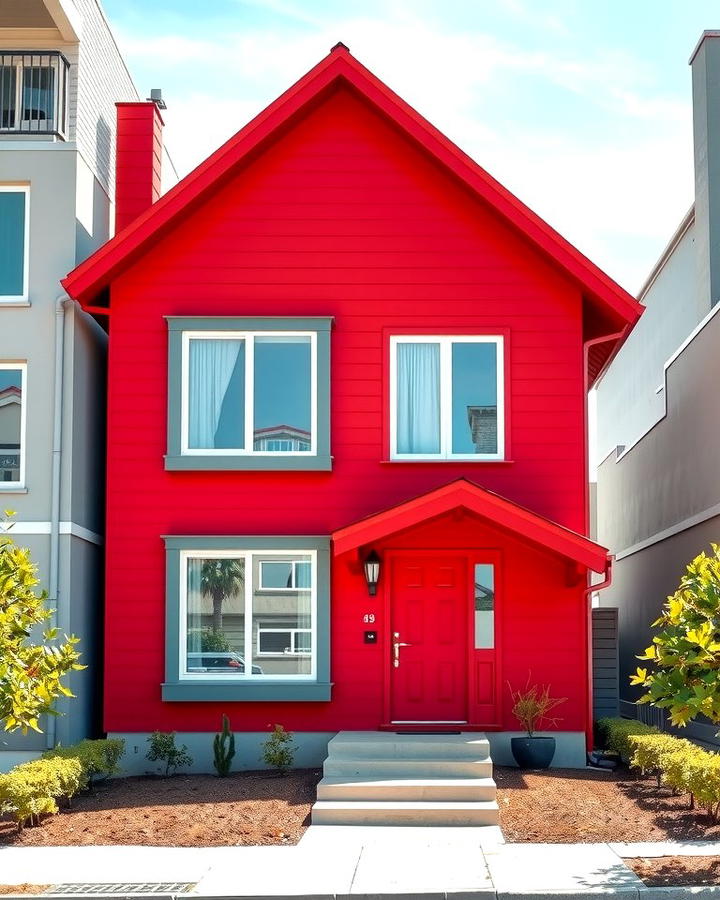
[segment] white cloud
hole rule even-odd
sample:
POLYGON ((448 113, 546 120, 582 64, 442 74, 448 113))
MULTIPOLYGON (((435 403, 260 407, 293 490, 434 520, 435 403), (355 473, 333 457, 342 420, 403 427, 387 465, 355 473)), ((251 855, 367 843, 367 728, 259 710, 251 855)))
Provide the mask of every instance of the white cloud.
MULTIPOLYGON (((636 58, 599 48, 593 57, 528 50, 480 31, 448 32, 416 17, 400 2, 382 20, 370 17, 340 18, 307 30, 247 29, 243 31, 215 29, 212 34, 151 36, 120 30, 121 45, 133 66, 167 74, 167 143, 181 174, 193 167, 319 60, 340 39, 367 66, 550 223, 631 290, 637 288, 654 261, 638 254, 637 247, 652 245, 660 250, 692 200, 690 103, 657 94, 650 70, 636 58), (537 98, 542 87, 583 100, 587 121, 610 123, 585 135, 582 122, 547 126, 509 106, 504 115, 486 119, 487 100, 511 83, 521 105, 525 88, 537 98)), ((296 19, 302 19, 302 8, 277 0, 273 6, 296 19)), ((501 0, 516 15, 530 14, 525 0, 501 0)))

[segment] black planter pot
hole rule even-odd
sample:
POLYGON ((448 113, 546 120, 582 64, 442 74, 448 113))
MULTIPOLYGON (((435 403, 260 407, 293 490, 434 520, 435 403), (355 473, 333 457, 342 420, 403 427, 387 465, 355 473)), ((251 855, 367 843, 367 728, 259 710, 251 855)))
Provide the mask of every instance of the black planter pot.
POLYGON ((511 737, 511 751, 519 767, 525 769, 545 769, 549 767, 555 754, 556 742, 554 737, 525 736, 525 737, 511 737))

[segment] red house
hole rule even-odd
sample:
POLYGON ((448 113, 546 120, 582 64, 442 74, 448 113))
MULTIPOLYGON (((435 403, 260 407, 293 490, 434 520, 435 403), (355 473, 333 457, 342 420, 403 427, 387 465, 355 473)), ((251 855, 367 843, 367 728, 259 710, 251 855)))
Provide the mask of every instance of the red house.
POLYGON ((563 698, 556 763, 582 765, 592 720, 589 656, 589 573, 610 574, 608 552, 588 539, 586 394, 642 311, 632 298, 354 59, 342 44, 161 199, 157 199, 160 114, 152 103, 119 106, 118 235, 65 279, 67 293, 109 324, 105 729, 129 740, 129 763, 144 768, 145 738, 153 730, 176 730, 206 768, 222 713, 228 713, 249 767, 271 722, 295 731, 301 765, 323 760, 329 738, 341 730, 448 729, 487 731, 495 761, 506 761, 508 736, 519 728, 510 713, 508 684, 547 683, 563 698))

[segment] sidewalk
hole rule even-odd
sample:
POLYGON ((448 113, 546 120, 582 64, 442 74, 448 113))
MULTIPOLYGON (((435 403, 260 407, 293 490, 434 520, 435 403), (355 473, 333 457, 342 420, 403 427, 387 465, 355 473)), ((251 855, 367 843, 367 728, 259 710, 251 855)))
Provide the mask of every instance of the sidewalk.
POLYGON ((153 847, 0 847, 0 884, 49 883, 62 886, 63 895, 100 895, 100 888, 88 889, 89 885, 113 885, 101 893, 166 898, 181 894, 192 884, 189 896, 216 898, 304 898, 323 900, 395 897, 399 895, 436 900, 519 900, 523 898, 582 898, 621 895, 622 900, 662 900, 720 898, 720 888, 647 888, 624 864, 621 857, 660 855, 720 855, 720 842, 690 842, 683 844, 505 844, 498 827, 439 828, 311 826, 296 847, 157 848, 153 847))

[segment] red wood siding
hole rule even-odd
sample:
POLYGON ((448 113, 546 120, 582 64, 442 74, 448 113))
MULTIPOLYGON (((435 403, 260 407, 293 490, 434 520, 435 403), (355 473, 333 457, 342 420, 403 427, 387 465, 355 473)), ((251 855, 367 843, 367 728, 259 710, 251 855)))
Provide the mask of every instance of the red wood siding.
MULTIPOLYGON (((215 730, 221 709, 231 712, 234 728, 264 729, 271 718, 295 729, 375 728, 382 714, 382 648, 361 644, 360 615, 368 601, 361 579, 336 560, 332 588, 333 701, 329 704, 164 704, 159 700, 164 658, 164 534, 324 534, 463 475, 576 531, 585 524, 582 313, 580 291, 518 235, 349 92, 338 92, 228 182, 113 284, 109 370, 109 454, 108 458, 106 728, 113 730, 215 730), (164 315, 334 315, 332 338, 332 472, 166 472, 167 332, 164 315), (389 463, 386 437, 388 337, 420 329, 442 333, 507 332, 510 463, 389 463)), ((571 623, 583 621, 579 593, 562 588, 561 563, 525 549, 522 557, 540 561, 539 568, 517 565, 517 610, 512 617, 512 640, 506 641, 507 678, 552 677, 554 691, 570 696, 570 686, 585 676, 584 639, 571 623)), ((584 686, 563 710, 563 728, 583 728, 584 686)))

